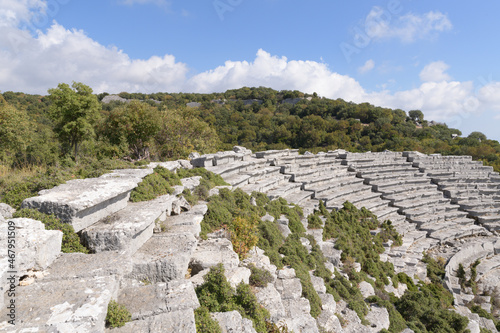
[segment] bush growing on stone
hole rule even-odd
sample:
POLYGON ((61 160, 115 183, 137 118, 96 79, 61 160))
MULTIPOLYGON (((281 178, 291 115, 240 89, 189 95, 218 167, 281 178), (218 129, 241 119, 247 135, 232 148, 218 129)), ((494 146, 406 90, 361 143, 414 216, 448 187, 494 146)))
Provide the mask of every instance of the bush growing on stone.
POLYGON ((221 329, 217 321, 211 317, 208 309, 204 306, 201 306, 194 311, 195 316, 196 330, 197 333, 222 333, 221 329))
POLYGON ((182 193, 182 195, 188 202, 191 206, 193 206, 197 204, 199 198, 198 197, 198 196, 192 194, 192 192, 188 189, 184 189, 182 193))
POLYGON ((249 280, 249 282, 251 286, 260 287, 266 287, 269 282, 270 284, 273 280, 273 278, 271 274, 268 270, 256 267, 255 265, 251 264, 248 268, 250 269, 251 273, 249 280))
POLYGON ((46 230, 59 230, 63 232, 63 236, 62 240, 61 251, 64 253, 72 253, 74 252, 89 253, 89 251, 86 247, 82 245, 78 234, 76 234, 72 225, 61 222, 58 218, 53 215, 49 215, 45 214, 33 209, 26 209, 26 208, 17 211, 13 216, 15 218, 28 218, 40 221, 44 224, 46 230))
POLYGON ((323 224, 321 220, 318 216, 314 214, 310 214, 308 217, 308 229, 319 229, 323 227, 323 224))
POLYGON ((211 267, 209 272, 204 277, 204 283, 196 288, 196 293, 200 303, 201 307, 205 307, 209 312, 226 312, 236 310, 245 318, 253 320, 253 325, 257 332, 266 333, 266 321, 269 317, 269 312, 258 303, 256 298, 248 285, 240 283, 235 290, 231 287, 224 274, 225 270, 222 264, 211 267))
POLYGON ((233 246, 233 250, 238 254, 240 260, 245 259, 247 255, 249 250, 257 244, 258 240, 258 222, 255 220, 248 219, 241 217, 236 217, 232 222, 230 227, 231 241, 233 246))
POLYGON ((177 174, 179 178, 185 178, 197 176, 200 176, 210 184, 210 188, 217 186, 225 186, 230 185, 224 181, 221 176, 214 173, 203 168, 194 168, 192 169, 177 169, 177 174))
POLYGON ((180 180, 176 174, 162 167, 159 166, 155 168, 153 173, 145 177, 141 183, 132 191, 130 197, 130 201, 135 202, 146 201, 154 199, 159 196, 173 193, 173 190, 171 186, 177 185, 181 185, 180 180))
POLYGON ((115 300, 111 300, 108 305, 108 309, 106 317, 106 326, 111 328, 120 327, 124 326, 127 322, 131 321, 131 315, 129 311, 122 305, 118 304, 115 300))

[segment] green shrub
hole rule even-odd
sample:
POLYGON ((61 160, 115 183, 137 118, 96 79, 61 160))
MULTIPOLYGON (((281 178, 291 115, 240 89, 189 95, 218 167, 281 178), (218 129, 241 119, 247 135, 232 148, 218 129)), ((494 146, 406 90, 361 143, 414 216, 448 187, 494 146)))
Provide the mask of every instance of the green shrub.
POLYGON ((195 316, 196 330, 197 333, 222 333, 221 329, 217 321, 211 317, 208 309, 204 306, 201 306, 194 311, 195 316))
POLYGON ((183 190, 182 195, 188 202, 191 206, 193 206, 197 204, 199 199, 198 196, 192 194, 192 192, 188 189, 187 188, 183 190))
POLYGON ((45 214, 33 209, 25 209, 17 210, 13 217, 18 218, 28 218, 40 221, 44 224, 46 230, 58 230, 63 232, 63 236, 62 240, 61 251, 64 253, 72 253, 74 252, 89 253, 88 249, 81 244, 79 236, 75 233, 72 225, 65 223, 61 222, 58 218, 53 215, 49 215, 45 214))
POLYGON ((249 267, 251 274, 249 280, 249 282, 251 286, 260 287, 266 287, 268 283, 269 283, 273 282, 273 278, 271 274, 268 270, 259 268, 252 264, 249 267))
POLYGON ((211 267, 209 272, 204 277, 204 283, 196 288, 196 293, 198 297, 201 307, 205 307, 209 312, 220 312, 237 311, 245 318, 253 320, 253 325, 257 332, 266 333, 266 321, 269 317, 269 312, 258 303, 256 298, 247 284, 240 283, 235 290, 231 287, 224 274, 224 268, 222 264, 218 264, 217 266, 211 267))
POLYGON ((308 217, 308 229, 319 229, 323 227, 323 223, 320 218, 320 217, 314 214, 310 214, 308 217))
POLYGON ((182 185, 177 175, 169 170, 159 166, 155 168, 153 173, 145 177, 141 183, 132 191, 130 197, 130 201, 134 202, 147 201, 157 198, 159 196, 173 193, 172 185, 182 185))
POLYGON ((120 327, 124 326, 127 322, 131 321, 131 314, 124 306, 119 304, 115 300, 111 300, 108 305, 108 309, 106 317, 106 326, 111 328, 120 327))

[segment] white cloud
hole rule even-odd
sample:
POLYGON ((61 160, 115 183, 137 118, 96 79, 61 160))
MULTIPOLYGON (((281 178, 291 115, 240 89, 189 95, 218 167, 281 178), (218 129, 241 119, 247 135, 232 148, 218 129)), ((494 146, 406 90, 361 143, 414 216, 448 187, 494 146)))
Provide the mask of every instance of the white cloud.
MULTIPOLYGON (((420 109, 425 113, 427 119, 446 121, 455 117, 473 114, 482 110, 500 110, 500 82, 490 81, 476 88, 473 82, 452 81, 447 73, 448 65, 441 61, 429 63, 420 73, 421 85, 409 90, 392 91, 382 88, 378 91, 367 92, 354 78, 334 72, 326 63, 313 61, 291 60, 259 50, 252 61, 227 61, 217 68, 188 77, 189 68, 186 64, 177 62, 173 55, 155 56, 148 59, 131 59, 126 53, 116 48, 103 46, 89 37, 82 30, 69 30, 55 22, 46 32, 39 31, 35 36, 15 26, 24 20, 30 20, 32 8, 40 8, 42 1, 24 1, 24 8, 14 6, 14 2, 3 1, 12 12, 3 11, 1 15, 11 17, 10 23, 0 26, 0 90, 44 94, 59 83, 82 82, 92 87, 96 93, 105 91, 115 93, 123 91, 134 92, 219 92, 244 86, 265 86, 280 90, 298 90, 309 93, 316 92, 322 96, 335 99, 340 98, 358 103, 369 102, 376 105, 407 110, 420 109)), ((375 64, 369 61, 363 67, 370 68, 375 64)))
POLYGON ((406 43, 410 43, 420 39, 426 39, 434 37, 437 33, 452 30, 452 24, 446 15, 440 12, 430 12, 420 15, 409 13, 402 16, 396 17, 379 7, 375 5, 365 19, 365 29, 368 36, 376 40, 397 38, 406 43))
POLYGON ((32 93, 45 93, 48 88, 54 87, 61 82, 81 81, 91 86, 97 91, 141 91, 145 92, 160 91, 180 91, 185 80, 188 69, 186 65, 175 61, 174 56, 152 57, 145 60, 132 59, 120 50, 106 47, 96 42, 87 36, 80 30, 68 30, 55 22, 46 33, 39 32, 35 38, 27 32, 9 28, 0 28, 0 53, 0 87, 2 91, 11 90, 32 93))
POLYGON ((0 0, 0 27, 17 27, 21 23, 25 22, 29 22, 33 17, 35 13, 39 12, 43 12, 47 7, 47 3, 43 0, 0 0))
POLYGON ((370 71, 374 68, 375 64, 375 62, 371 59, 370 59, 366 61, 364 65, 358 68, 358 72, 362 74, 366 73, 370 71))
POLYGON ((363 90, 359 83, 352 78, 330 71, 326 64, 313 61, 288 61, 286 57, 273 56, 261 49, 253 62, 241 61, 227 61, 224 65, 213 70, 198 74, 189 80, 186 87, 187 91, 204 92, 223 91, 244 86, 266 86, 281 90, 299 90, 317 93, 324 96, 342 96, 348 100, 352 100, 363 94, 363 90))
POLYGON ((452 78, 445 72, 449 69, 449 65, 448 65, 442 61, 437 61, 429 64, 425 66, 423 70, 420 73, 420 79, 424 82, 433 82, 448 81, 452 78))

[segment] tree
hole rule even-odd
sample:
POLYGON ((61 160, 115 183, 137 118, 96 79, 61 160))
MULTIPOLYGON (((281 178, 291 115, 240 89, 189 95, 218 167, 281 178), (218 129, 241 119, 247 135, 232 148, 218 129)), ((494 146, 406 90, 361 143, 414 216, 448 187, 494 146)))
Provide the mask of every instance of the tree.
POLYGON ((416 122, 421 123, 423 122, 424 118, 424 114, 419 110, 411 110, 413 111, 409 111, 408 114, 411 120, 416 123, 416 122))
POLYGON ((118 145, 122 144, 126 144, 134 157, 139 160, 149 158, 150 153, 149 149, 155 136, 161 128, 161 116, 157 108, 151 106, 143 102, 137 101, 133 101, 129 103, 121 106, 111 112, 106 122, 104 132, 112 144, 118 145))
POLYGON ((20 110, 8 104, 0 94, 0 159, 6 162, 13 162, 14 155, 19 154, 24 154, 32 135, 31 126, 26 112, 20 110))
POLYGON ((50 114, 55 124, 54 130, 62 144, 73 149, 75 162, 77 159, 79 145, 84 141, 93 138, 95 134, 94 126, 99 118, 100 105, 96 96, 92 94, 92 89, 82 83, 73 82, 71 87, 65 83, 59 84, 57 88, 49 89, 50 99, 53 103, 50 108, 50 114))

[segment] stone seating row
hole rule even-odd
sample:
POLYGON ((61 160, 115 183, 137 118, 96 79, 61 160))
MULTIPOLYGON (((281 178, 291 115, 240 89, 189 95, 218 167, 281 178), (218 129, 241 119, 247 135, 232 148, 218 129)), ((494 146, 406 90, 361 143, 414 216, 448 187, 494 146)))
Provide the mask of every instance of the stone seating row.
MULTIPOLYGON (((411 162, 397 154, 379 153, 384 157, 373 163, 363 158, 363 154, 344 154, 345 164, 350 166, 350 170, 355 171, 359 177, 363 178, 367 184, 372 185, 374 190, 382 194, 382 198, 390 200, 392 206, 398 208, 398 212, 405 215, 408 220, 416 225, 419 230, 427 231, 429 237, 443 241, 450 237, 461 237, 483 232, 481 228, 474 225, 474 220, 467 218, 467 214, 458 210, 459 206, 450 203, 450 199, 444 198, 443 194, 431 183, 431 179, 417 169, 413 167, 411 162)), ((374 153, 368 154, 371 158, 374 153)))
POLYGON ((468 213, 468 216, 476 220, 477 222, 491 231, 500 231, 500 198, 500 177, 498 173, 493 171, 492 167, 483 165, 481 161, 472 161, 470 157, 456 158, 441 155, 429 156, 407 152, 408 161, 411 162, 424 173, 432 179, 433 183, 437 184, 447 198, 450 198, 452 203, 460 205, 460 209, 468 213), (448 164, 450 160, 459 161, 461 163, 448 164))

